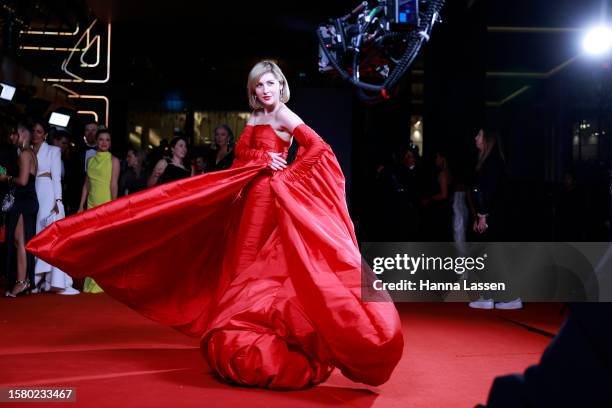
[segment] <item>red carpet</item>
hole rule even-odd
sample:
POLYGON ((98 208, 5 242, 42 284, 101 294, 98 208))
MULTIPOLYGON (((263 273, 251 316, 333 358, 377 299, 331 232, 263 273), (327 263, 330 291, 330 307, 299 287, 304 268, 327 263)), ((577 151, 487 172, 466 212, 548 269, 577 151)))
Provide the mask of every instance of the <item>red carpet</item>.
MULTIPOLYGON (((488 311, 472 310, 462 303, 428 304, 405 303, 399 305, 406 341, 404 356, 390 381, 377 389, 353 383, 345 379, 336 371, 327 383, 305 391, 277 392, 231 386, 218 381, 210 374, 199 353, 198 341, 149 321, 105 295, 86 295, 73 296, 42 295, 13 299, 0 299, 0 386, 76 386, 76 403, 44 403, 45 407, 63 406, 68 407, 289 407, 293 408, 325 406, 372 407, 470 407, 485 400, 494 376, 519 371, 539 360, 539 356, 550 340, 543 332, 556 332, 562 320, 559 304, 530 304, 522 311, 488 311)), ((0 404, 19 407, 44 405, 30 403, 0 404)))

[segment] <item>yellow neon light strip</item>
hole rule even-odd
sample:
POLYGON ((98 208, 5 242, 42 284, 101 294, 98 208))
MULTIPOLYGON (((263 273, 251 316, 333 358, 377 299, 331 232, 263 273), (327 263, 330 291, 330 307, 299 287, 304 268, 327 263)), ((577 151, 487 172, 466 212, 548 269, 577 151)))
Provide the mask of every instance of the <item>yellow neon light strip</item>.
POLYGON ((546 79, 551 77, 556 74, 563 69, 575 62, 581 55, 576 55, 553 68, 547 72, 486 72, 487 77, 505 77, 528 78, 535 78, 546 79))
MULTIPOLYGON (((28 46, 21 46, 18 48, 24 50, 45 51, 58 51, 69 52, 74 50, 73 48, 59 47, 48 47, 28 46)), ((76 51, 84 51, 83 49, 79 49, 76 51)))
POLYGON ((86 33, 90 30, 97 21, 97 18, 88 28, 75 45, 75 47, 71 53, 64 61, 62 65, 62 70, 75 79, 65 78, 43 78, 43 81, 47 82, 70 83, 107 83, 110 79, 110 66, 111 60, 110 56, 111 52, 111 25, 110 21, 107 25, 108 38, 107 41, 107 70, 105 79, 94 80, 90 80, 84 79, 70 72, 67 68, 68 61, 72 58, 74 51, 80 51, 76 48, 81 41, 84 37, 86 33))
POLYGON ((54 84, 53 86, 63 90, 69 94, 68 97, 72 99, 97 99, 104 100, 105 104, 105 126, 108 127, 109 121, 109 111, 110 103, 109 99, 105 96, 99 95, 83 95, 76 92, 68 88, 58 84, 54 84))
POLYGON ((83 41, 86 36, 88 37, 90 31, 94 26, 97 23, 98 19, 94 19, 92 22, 78 40, 74 46, 70 54, 63 62, 61 66, 62 71, 72 77, 81 81, 84 81, 84 79, 74 74, 67 69, 67 66, 76 51, 79 44, 83 41))
POLYGON ((57 87, 57 88, 61 89, 66 92, 70 95, 75 95, 73 96, 79 95, 78 93, 68 88, 61 85, 55 84, 54 83, 53 87, 57 87))
POLYGON ((94 119, 97 123, 99 119, 97 112, 93 111, 84 110, 81 110, 77 111, 77 114, 92 115, 94 116, 94 119))
POLYGON ((106 96, 98 95, 84 95, 81 94, 77 95, 69 95, 69 98, 84 99, 95 99, 104 100, 105 104, 105 126, 108 127, 109 119, 109 104, 110 104, 109 100, 106 96))
MULTIPOLYGON (((90 83, 106 83, 110 78, 110 64, 111 42, 111 25, 109 22, 107 25, 108 34, 107 49, 107 74, 105 79, 101 80, 86 80, 71 72, 68 68, 68 63, 73 56, 75 52, 71 52, 71 53, 64 62, 62 66, 63 71, 70 76, 83 82, 90 83)), ((85 35, 89 35, 90 31, 98 20, 96 18, 88 28, 84 34, 75 45, 75 49, 85 37, 85 35)))
POLYGON ((500 101, 498 102, 486 102, 486 105, 490 107, 499 107, 503 105, 511 100, 515 98, 529 89, 530 89, 530 86, 524 86, 506 97, 500 101))
POLYGON ((96 67, 99 65, 100 59, 100 35, 95 35, 94 40, 90 42, 88 37, 88 43, 85 49, 82 51, 80 59, 81 63, 81 67, 87 67, 91 68, 96 67), (96 62, 92 64, 85 62, 84 57, 91 47, 91 45, 95 42, 96 44, 96 62))
POLYGON ((78 23, 77 22, 76 28, 74 32, 69 32, 51 31, 29 30, 20 30, 20 34, 36 35, 57 36, 72 36, 77 35, 80 29, 80 27, 78 23))

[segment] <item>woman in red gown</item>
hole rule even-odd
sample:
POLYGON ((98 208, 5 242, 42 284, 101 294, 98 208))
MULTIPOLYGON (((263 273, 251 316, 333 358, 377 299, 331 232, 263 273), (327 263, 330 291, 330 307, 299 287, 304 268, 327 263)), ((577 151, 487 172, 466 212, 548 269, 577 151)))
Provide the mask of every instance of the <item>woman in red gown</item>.
POLYGON ((344 177, 331 148, 284 104, 289 98, 289 85, 276 63, 262 60, 250 72, 247 86, 250 104, 254 111, 235 149, 236 159, 232 168, 170 183, 120 199, 55 223, 33 239, 26 249, 75 277, 91 275, 106 292, 149 318, 201 338, 201 351, 212 370, 227 382, 276 389, 301 389, 324 381, 336 366, 351 380, 373 385, 385 383, 402 355, 403 341, 397 309, 384 292, 377 301, 362 302, 361 259, 345 200, 344 177), (285 160, 292 136, 300 143, 295 162, 288 165, 285 160), (101 263, 99 254, 106 255, 101 263))

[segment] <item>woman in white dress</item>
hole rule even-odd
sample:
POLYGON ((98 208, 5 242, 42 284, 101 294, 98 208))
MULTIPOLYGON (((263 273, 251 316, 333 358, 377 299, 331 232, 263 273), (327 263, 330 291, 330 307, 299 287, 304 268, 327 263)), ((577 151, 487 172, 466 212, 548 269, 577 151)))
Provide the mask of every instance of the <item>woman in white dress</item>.
MULTIPOLYGON (((61 149, 46 143, 46 139, 48 134, 45 123, 35 122, 32 138, 32 147, 37 156, 38 164, 38 170, 35 185, 39 206, 37 217, 36 230, 37 234, 53 222, 65 217, 62 199, 61 174, 62 170, 61 149)), ((72 295, 80 292, 72 287, 73 281, 71 277, 59 269, 36 257, 35 266, 35 281, 38 292, 52 291, 59 294, 72 295)))

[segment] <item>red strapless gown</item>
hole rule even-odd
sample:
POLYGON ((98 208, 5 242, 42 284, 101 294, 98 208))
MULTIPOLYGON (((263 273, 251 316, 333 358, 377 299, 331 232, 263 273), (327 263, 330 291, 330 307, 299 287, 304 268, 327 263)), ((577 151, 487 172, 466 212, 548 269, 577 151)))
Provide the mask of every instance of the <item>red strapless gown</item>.
POLYGON ((385 383, 401 356, 403 343, 398 314, 392 301, 361 302, 361 258, 346 206, 343 175, 331 148, 307 125, 299 125, 293 133, 300 145, 296 161, 283 171, 273 173, 268 167, 268 151, 287 152, 288 146, 269 125, 246 126, 235 151, 236 159, 231 169, 181 180, 128 196, 54 223, 28 243, 27 250, 75 277, 91 276, 108 294, 148 317, 190 335, 201 337, 201 350, 210 367, 225 380, 239 384, 281 389, 299 389, 324 381, 336 366, 351 380, 374 385, 385 383))

